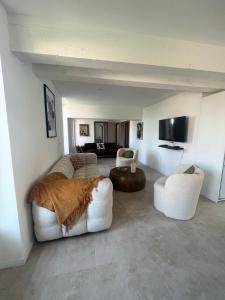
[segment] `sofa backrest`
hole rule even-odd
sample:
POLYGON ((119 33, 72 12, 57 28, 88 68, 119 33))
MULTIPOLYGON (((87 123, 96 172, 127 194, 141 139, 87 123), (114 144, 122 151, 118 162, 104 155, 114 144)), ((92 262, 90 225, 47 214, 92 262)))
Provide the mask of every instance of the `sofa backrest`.
MULTIPOLYGON (((171 174, 183 174, 186 170, 192 166, 192 164, 182 164, 178 165, 175 169, 175 171, 171 174)), ((202 173, 203 172, 200 168, 195 165, 194 164, 195 170, 194 174, 202 173)))
POLYGON ((49 173, 58 172, 60 172, 64 174, 67 178, 71 179, 73 177, 74 173, 74 168, 72 164, 70 159, 70 155, 65 155, 67 156, 64 156, 56 162, 56 163, 52 168, 49 173))
POLYGON ((105 149, 108 150, 113 149, 117 149, 117 144, 115 143, 104 143, 105 149))
POLYGON ((137 158, 138 154, 138 150, 133 148, 119 148, 119 150, 117 152, 117 157, 122 157, 124 152, 127 151, 131 151, 129 150, 133 151, 133 158, 137 163, 138 156, 137 158))
POLYGON ((193 193, 192 194, 199 190, 199 186, 201 190, 201 188, 204 178, 204 171, 195 165, 195 172, 192 174, 185 173, 185 171, 191 165, 187 165, 183 164, 177 166, 175 172, 168 177, 166 181, 166 187, 170 186, 168 185, 174 186, 175 189, 180 188, 182 189, 180 190, 189 190, 188 194, 189 193, 193 193))
POLYGON ((86 165, 91 164, 97 164, 97 155, 93 153, 72 153, 74 154, 70 154, 70 160, 74 168, 74 170, 76 170, 86 165))
POLYGON ((91 149, 95 149, 96 151, 97 147, 97 144, 95 143, 86 143, 84 146, 86 150, 91 149))

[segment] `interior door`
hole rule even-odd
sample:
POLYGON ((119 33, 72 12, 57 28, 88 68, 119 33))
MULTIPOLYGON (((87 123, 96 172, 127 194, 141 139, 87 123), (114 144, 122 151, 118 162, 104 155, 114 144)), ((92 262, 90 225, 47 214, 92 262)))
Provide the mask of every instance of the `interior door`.
POLYGON ((125 142, 124 143, 126 148, 129 148, 129 142, 130 128, 130 122, 128 121, 126 122, 125 123, 125 142))
POLYGON ((120 142, 121 142, 120 139, 120 134, 121 136, 120 130, 121 128, 120 123, 117 123, 116 126, 116 141, 117 145, 121 145, 120 142))

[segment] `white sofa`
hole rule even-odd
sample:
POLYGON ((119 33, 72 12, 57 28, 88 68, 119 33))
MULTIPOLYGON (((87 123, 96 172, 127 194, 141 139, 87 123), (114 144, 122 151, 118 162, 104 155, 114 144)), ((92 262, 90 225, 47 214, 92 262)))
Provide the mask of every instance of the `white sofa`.
POLYGON ((132 162, 137 162, 137 150, 132 148, 120 148, 119 150, 118 148, 116 162, 116 167, 121 167, 126 166, 124 167, 130 166, 132 162), (131 158, 127 158, 123 157, 123 155, 125 151, 129 151, 129 150, 133 151, 133 157, 131 158))
POLYGON ((194 216, 196 209, 202 185, 204 178, 204 172, 199 168, 195 167, 195 173, 189 174, 183 173, 186 169, 191 166, 187 165, 181 165, 176 168, 174 173, 168 177, 162 177, 157 180, 154 185, 154 207, 163 213, 168 217, 181 220, 189 220, 194 216))
MULTIPOLYGON (((58 223, 56 218, 56 214, 44 208, 37 206, 33 201, 32 210, 35 234, 38 241, 44 241, 79 235, 89 232, 94 232, 107 229, 111 226, 112 220, 113 192, 113 187, 110 179, 106 178, 99 182, 98 186, 92 192, 92 200, 87 209, 81 217, 79 221, 67 231, 65 226, 58 223)), ((49 173, 54 172, 61 172, 69 178, 74 178, 91 177, 99 175, 97 164, 97 156, 94 154, 71 154, 76 156, 79 160, 83 161, 84 166, 76 170, 74 168, 71 162, 70 155, 62 157, 53 167, 49 173)))

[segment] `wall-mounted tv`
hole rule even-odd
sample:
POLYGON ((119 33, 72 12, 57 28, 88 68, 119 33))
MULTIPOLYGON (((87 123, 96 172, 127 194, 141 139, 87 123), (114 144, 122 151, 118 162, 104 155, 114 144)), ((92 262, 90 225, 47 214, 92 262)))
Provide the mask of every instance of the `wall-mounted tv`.
POLYGON ((187 138, 188 118, 189 117, 184 116, 180 117, 179 117, 161 120, 159 122, 159 140, 162 140, 176 142, 186 142, 187 138))

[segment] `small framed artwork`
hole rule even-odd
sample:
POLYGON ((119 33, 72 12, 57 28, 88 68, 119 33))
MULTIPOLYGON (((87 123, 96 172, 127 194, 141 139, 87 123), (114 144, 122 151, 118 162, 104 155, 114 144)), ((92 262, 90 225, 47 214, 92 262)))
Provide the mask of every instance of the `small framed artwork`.
POLYGON ((143 140, 143 122, 138 122, 137 125, 137 139, 142 140, 143 140))
POLYGON ((80 136, 89 136, 89 124, 80 124, 79 127, 80 132, 80 136))
POLYGON ((45 110, 46 124, 47 136, 48 138, 52 138, 57 136, 56 127, 56 121, 55 102, 55 96, 49 88, 44 83, 44 92, 45 110))

